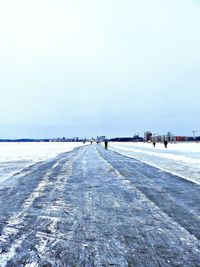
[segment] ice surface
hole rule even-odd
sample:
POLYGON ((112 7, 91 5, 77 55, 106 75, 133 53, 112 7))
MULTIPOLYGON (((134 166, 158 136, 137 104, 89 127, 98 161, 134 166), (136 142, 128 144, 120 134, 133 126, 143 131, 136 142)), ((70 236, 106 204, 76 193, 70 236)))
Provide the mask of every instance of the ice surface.
POLYGON ((42 161, 47 160, 56 156, 61 153, 73 150, 76 147, 84 145, 80 142, 40 142, 22 143, 18 142, 15 143, 11 143, 0 143, 0 183, 13 175, 23 169, 35 163, 42 161))
POLYGON ((9 179, 3 184, 10 184, 1 189, 0 200, 0 267, 15 267, 24 266, 28 267, 51 266, 112 266, 125 267, 129 266, 152 267, 162 266, 167 267, 178 266, 185 267, 199 266, 200 260, 200 210, 199 206, 200 200, 200 186, 136 160, 124 156, 111 150, 105 150, 101 145, 88 145, 42 163, 29 168, 29 173, 19 179, 13 178, 9 179))
POLYGON ((200 143, 172 143, 174 144, 169 143, 167 149, 164 148, 164 144, 160 143, 157 143, 155 149, 151 143, 124 143, 114 142, 110 144, 110 148, 115 151, 127 156, 132 157, 159 168, 182 177, 198 184, 200 184, 200 143))

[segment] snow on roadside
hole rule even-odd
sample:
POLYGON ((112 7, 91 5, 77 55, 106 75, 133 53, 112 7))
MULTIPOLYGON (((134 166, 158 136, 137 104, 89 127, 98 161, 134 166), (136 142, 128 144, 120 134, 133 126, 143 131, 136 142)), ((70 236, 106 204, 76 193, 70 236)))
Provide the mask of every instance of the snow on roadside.
POLYGON ((54 157, 61 153, 67 152, 72 150, 75 148, 84 145, 80 142, 35 142, 25 143, 12 142, 10 143, 0 143, 0 183, 13 175, 23 169, 37 162, 44 161, 54 157))
POLYGON ((113 150, 129 157, 135 158, 149 164, 161 169, 180 176, 186 179, 194 182, 200 185, 200 143, 184 143, 168 144, 167 150, 162 143, 157 143, 155 149, 151 143, 124 143, 114 142, 110 144, 110 148, 113 150))

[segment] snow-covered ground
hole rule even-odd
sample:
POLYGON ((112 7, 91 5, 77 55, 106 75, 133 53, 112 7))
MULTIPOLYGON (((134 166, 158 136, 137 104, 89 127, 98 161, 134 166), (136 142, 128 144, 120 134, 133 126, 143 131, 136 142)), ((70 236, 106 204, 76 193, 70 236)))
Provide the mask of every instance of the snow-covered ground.
POLYGON ((155 149, 151 143, 124 143, 114 142, 109 144, 111 149, 129 157, 135 158, 149 164, 169 172, 175 174, 199 184, 200 184, 200 143, 177 143, 173 144, 169 143, 167 149, 165 149, 163 144, 157 143, 155 149))
POLYGON ((84 145, 80 142, 66 142, 62 143, 56 142, 32 142, 30 143, 0 143, 0 183, 9 177, 10 177, 21 170, 37 162, 47 160, 56 156, 61 153, 73 150, 76 147, 84 145))

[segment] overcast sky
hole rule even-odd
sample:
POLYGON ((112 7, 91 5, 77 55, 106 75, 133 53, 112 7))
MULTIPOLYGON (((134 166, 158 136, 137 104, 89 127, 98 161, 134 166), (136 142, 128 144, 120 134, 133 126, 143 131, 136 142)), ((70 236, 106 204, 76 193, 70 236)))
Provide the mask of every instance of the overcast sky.
POLYGON ((105 135, 110 136, 131 136, 135 133, 150 130, 156 133, 164 133, 171 130, 174 134, 192 135, 191 130, 200 130, 200 1, 186 0, 78 0, 0 0, 0 138, 86 136, 105 135))

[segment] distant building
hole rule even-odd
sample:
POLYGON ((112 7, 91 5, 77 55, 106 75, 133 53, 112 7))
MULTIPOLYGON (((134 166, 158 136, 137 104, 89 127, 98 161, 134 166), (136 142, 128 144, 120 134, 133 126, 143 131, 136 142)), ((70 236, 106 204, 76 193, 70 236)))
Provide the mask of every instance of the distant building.
POLYGON ((102 142, 104 142, 106 140, 106 136, 97 136, 97 141, 102 142))
POLYGON ((176 141, 176 137, 170 132, 168 132, 165 137, 165 141, 166 140, 171 142, 176 141))
POLYGON ((182 142, 180 141, 184 142, 182 141, 187 141, 187 137, 185 136, 176 136, 176 141, 178 142, 182 142))
POLYGON ((169 132, 165 135, 153 135, 152 140, 156 142, 164 142, 165 140, 171 142, 175 142, 176 140, 175 136, 170 132, 169 132))
POLYGON ((147 142, 152 141, 152 132, 150 131, 146 131, 144 134, 144 140, 147 142))
POLYGON ((163 136, 159 135, 157 135, 153 137, 153 140, 156 142, 162 142, 163 138, 163 136))

